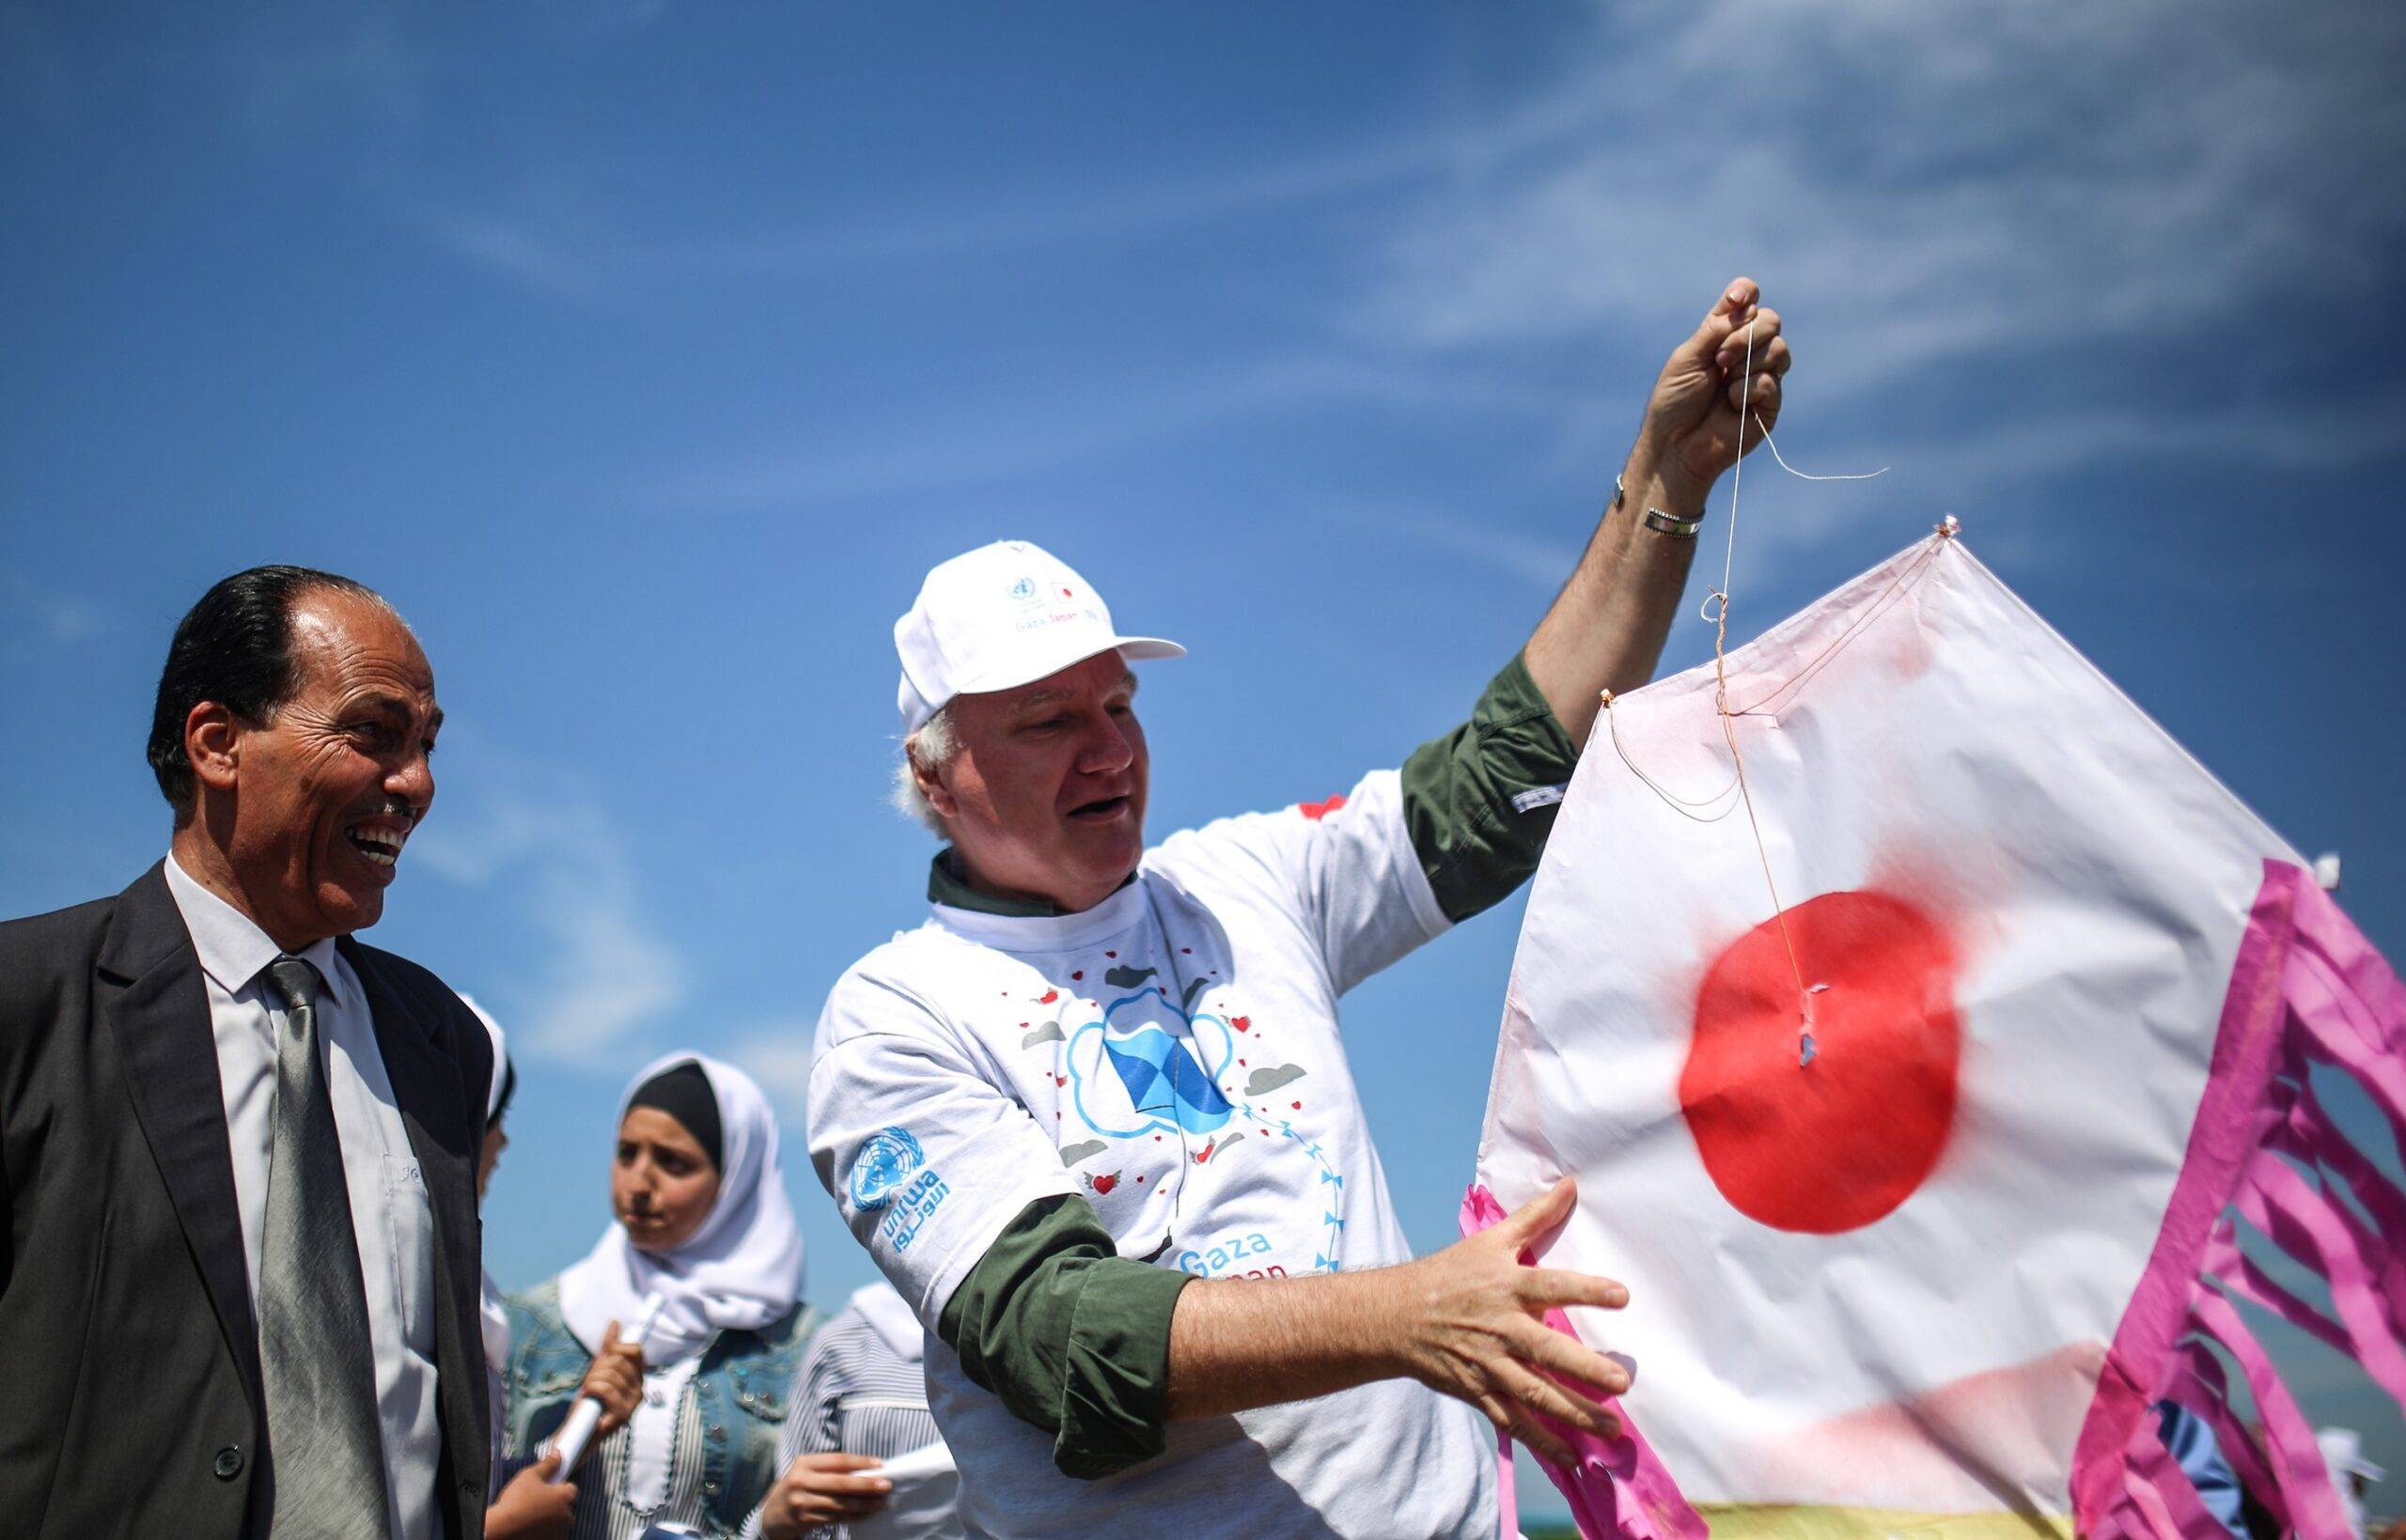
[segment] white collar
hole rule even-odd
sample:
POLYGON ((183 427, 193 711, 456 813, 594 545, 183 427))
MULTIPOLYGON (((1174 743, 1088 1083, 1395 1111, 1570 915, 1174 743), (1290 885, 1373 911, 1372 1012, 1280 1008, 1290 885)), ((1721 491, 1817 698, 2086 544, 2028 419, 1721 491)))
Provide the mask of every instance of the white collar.
POLYGON ((1146 873, 1140 868, 1133 879, 1099 904, 1075 913, 1045 915, 1000 915, 932 902, 930 910, 935 923, 949 932, 1005 952, 1030 953, 1066 952, 1089 947, 1131 929, 1140 923, 1148 906, 1146 873))
MULTIPOLYGON (((203 971, 231 997, 250 984, 284 951, 245 914, 186 873, 171 853, 164 863, 165 879, 193 941, 203 971)), ((297 955, 316 967, 331 1003, 338 1007, 344 1004, 350 971, 338 966, 336 940, 326 937, 297 955)))

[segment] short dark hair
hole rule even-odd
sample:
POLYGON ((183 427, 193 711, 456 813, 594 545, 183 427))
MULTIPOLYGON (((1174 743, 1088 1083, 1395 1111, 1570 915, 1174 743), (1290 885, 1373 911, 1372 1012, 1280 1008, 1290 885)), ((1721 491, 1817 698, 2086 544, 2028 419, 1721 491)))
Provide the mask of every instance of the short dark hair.
POLYGON ((147 755, 163 795, 180 811, 190 805, 195 783, 184 741, 184 725, 193 708, 204 702, 216 702, 249 723, 266 722, 291 695, 297 685, 289 616, 297 599, 322 589, 352 593, 384 603, 381 595, 352 579, 300 566, 272 565, 248 568, 219 581, 187 613, 177 627, 159 683, 147 755))

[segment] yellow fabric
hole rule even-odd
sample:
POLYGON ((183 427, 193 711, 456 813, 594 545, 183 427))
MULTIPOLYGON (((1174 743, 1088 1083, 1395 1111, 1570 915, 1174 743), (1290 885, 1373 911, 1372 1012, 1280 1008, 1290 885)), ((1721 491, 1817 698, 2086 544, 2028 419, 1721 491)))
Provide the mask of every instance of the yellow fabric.
POLYGON ((2025 1517, 2010 1513, 1939 1514, 1823 1506, 1728 1504, 1699 1507, 1714 1540, 1883 1540, 1889 1536, 1907 1536, 1914 1540, 2024 1540, 2033 1535, 2072 1536, 2070 1517, 2025 1517))

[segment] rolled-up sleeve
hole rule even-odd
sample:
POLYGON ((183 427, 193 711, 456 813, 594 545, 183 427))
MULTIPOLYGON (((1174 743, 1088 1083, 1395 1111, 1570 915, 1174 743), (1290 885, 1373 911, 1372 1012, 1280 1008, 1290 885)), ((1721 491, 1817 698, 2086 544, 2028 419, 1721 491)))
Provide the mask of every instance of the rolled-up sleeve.
POLYGON ((1055 1436, 1055 1464, 1067 1475, 1086 1480, 1125 1470, 1163 1452, 1167 1397, 1170 1327, 1179 1294, 1192 1279, 1187 1273, 1118 1257, 1105 1230, 1083 1196, 1039 1198, 1014 1216, 946 1303, 938 1323, 938 1337, 955 1351, 970 1379, 996 1394, 1015 1416, 1055 1436))
POLYGON ((1161 1452, 1166 1402, 1169 1319, 1188 1274, 1122 1258, 1088 1202, 1075 1191, 1054 1145, 1021 1104, 983 1076, 975 1057, 925 1002, 890 981, 848 974, 831 994, 816 1045, 808 1104, 812 1165, 850 1227, 914 1311, 958 1354, 970 1379, 995 1394, 1016 1417, 1055 1437, 1055 1462, 1066 1474, 1089 1478, 1123 1469, 1161 1452))
POLYGON ((1404 820, 1414 850, 1445 918, 1458 924, 1500 901, 1526 880, 1538 864, 1579 753, 1518 654, 1490 682, 1465 723, 1422 745, 1406 760, 1401 771, 1404 820))

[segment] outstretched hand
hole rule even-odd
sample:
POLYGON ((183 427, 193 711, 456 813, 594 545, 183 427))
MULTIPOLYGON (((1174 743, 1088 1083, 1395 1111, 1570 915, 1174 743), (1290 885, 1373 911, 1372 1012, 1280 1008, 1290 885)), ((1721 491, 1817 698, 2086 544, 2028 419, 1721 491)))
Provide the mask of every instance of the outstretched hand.
POLYGON ((1520 1254, 1569 1217, 1575 1201, 1574 1183, 1569 1178, 1481 1233, 1396 1270, 1408 1278, 1410 1328, 1402 1359, 1410 1374, 1426 1385, 1480 1408, 1497 1427, 1560 1466, 1575 1463, 1570 1445, 1539 1421, 1539 1413, 1608 1439, 1619 1434, 1619 1421, 1582 1389, 1616 1396, 1629 1388, 1630 1375, 1619 1364, 1542 1324, 1551 1308, 1572 1305, 1619 1308, 1627 1303, 1628 1290, 1617 1282, 1578 1272, 1523 1266, 1520 1254))
POLYGON ((1760 305, 1760 288, 1749 277, 1734 279, 1694 334, 1672 352, 1653 387, 1640 441, 1651 446, 1661 474, 1694 499, 1685 506, 1699 508, 1716 479, 1777 420, 1791 356, 1777 313, 1760 305), (1747 372, 1751 337, 1751 381, 1747 372))

